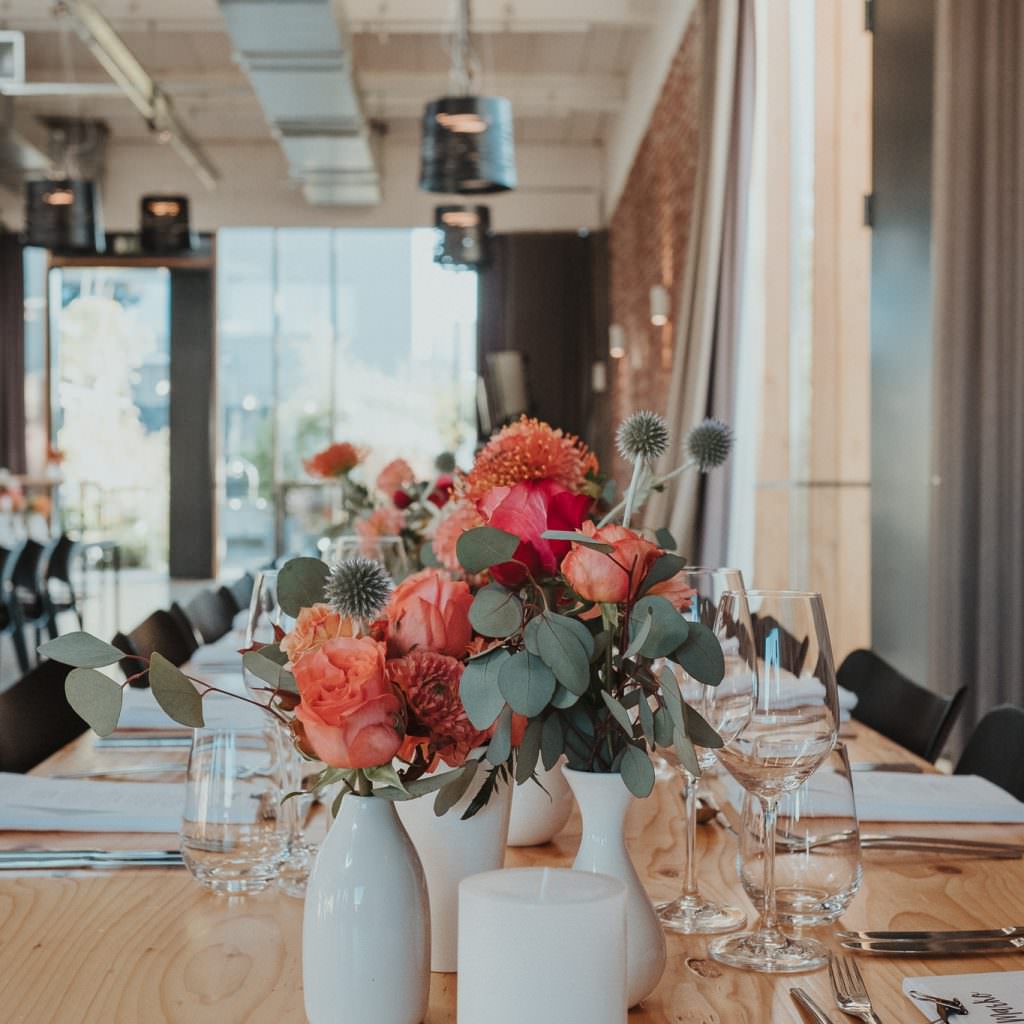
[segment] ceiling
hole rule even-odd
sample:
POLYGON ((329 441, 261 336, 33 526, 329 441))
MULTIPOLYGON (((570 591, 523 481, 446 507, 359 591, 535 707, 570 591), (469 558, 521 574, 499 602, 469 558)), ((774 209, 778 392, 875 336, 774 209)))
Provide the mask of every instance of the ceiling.
MULTIPOLYGON (((474 9, 480 91, 508 96, 513 103, 517 141, 523 144, 604 143, 614 117, 626 104, 630 69, 654 20, 655 0, 475 0, 474 9)), ((181 122, 200 145, 270 141, 270 130, 246 75, 236 64, 216 0, 94 0, 150 75, 172 97, 181 122)), ((351 32, 356 78, 366 117, 396 139, 417 139, 423 102, 447 91, 447 34, 451 28, 453 0, 347 0, 341 6, 351 32)), ((27 82, 110 83, 107 76, 49 0, 0 0, 0 27, 25 31, 27 82)), ((17 97, 18 108, 31 114, 99 117, 108 123, 113 141, 145 139, 150 130, 129 102, 112 93, 77 97, 46 95, 17 97)))

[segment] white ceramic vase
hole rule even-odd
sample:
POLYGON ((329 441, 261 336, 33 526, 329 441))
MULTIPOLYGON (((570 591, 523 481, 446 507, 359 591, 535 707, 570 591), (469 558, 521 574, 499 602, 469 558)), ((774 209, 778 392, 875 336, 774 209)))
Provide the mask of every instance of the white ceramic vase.
POLYGON ((627 894, 627 986, 629 1006, 633 1007, 652 992, 660 980, 665 969, 667 953, 663 930, 650 900, 637 874, 626 847, 624 833, 625 817, 633 798, 618 773, 594 773, 577 771, 564 767, 563 771, 580 808, 582 819, 582 840, 572 868, 576 870, 605 874, 624 882, 627 894))
POLYGON ((458 885, 467 876, 503 868, 508 831, 512 792, 511 784, 499 784, 487 805, 469 820, 460 820, 484 778, 488 766, 480 765, 476 779, 459 802, 440 818, 434 814, 432 797, 401 802, 397 805, 400 818, 415 846, 424 869, 430 898, 431 944, 431 971, 450 973, 457 970, 458 885))
POLYGON ((553 768, 539 772, 536 781, 531 780, 515 787, 513 791, 508 841, 508 846, 525 847, 545 844, 561 831, 572 812, 573 802, 572 793, 562 771, 561 762, 553 768))
POLYGON ((421 1024, 427 1014, 430 977, 430 915, 426 880, 417 853, 390 800, 378 797, 346 796, 321 848, 307 885, 303 927, 303 983, 306 1014, 311 1024, 421 1024))

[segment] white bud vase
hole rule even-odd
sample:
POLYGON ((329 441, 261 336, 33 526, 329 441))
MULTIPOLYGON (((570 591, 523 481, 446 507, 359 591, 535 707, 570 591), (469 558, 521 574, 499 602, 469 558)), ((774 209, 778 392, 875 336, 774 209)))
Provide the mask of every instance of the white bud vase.
POLYGON ((541 770, 537 775, 537 781, 531 780, 516 786, 513 793, 508 841, 510 847, 528 847, 546 844, 563 829, 572 811, 574 798, 559 764, 549 770, 541 770))
POLYGON ((667 952, 663 931, 652 904, 637 874, 626 847, 624 835, 624 819, 633 798, 618 773, 595 773, 578 771, 564 767, 563 771, 580 808, 582 819, 582 840, 572 869, 608 875, 623 882, 626 887, 627 913, 627 989, 629 1006, 633 1007, 652 992, 662 977, 666 964, 667 952))
POLYGON ((427 1014, 430 979, 430 917, 426 883, 420 860, 390 801, 385 798, 346 796, 321 848, 307 885, 303 927, 303 983, 306 1014, 311 1024, 421 1024, 427 1014))
POLYGON ((450 973, 457 971, 458 949, 457 931, 459 882, 470 875, 503 868, 507 840, 513 784, 499 783, 488 804, 467 821, 461 819, 483 781, 489 766, 482 764, 466 794, 443 816, 436 816, 433 809, 434 796, 398 803, 398 814, 414 844, 424 868, 430 900, 431 928, 431 971, 450 973))

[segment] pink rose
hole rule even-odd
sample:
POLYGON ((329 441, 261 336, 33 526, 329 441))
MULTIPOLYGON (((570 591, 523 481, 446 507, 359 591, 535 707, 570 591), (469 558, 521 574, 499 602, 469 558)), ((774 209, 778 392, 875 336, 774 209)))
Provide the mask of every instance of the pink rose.
POLYGON ((462 581, 455 581, 445 572, 435 569, 426 569, 407 578, 393 592, 387 610, 389 650, 392 657, 401 657, 414 650, 427 651, 462 658, 473 635, 468 615, 473 598, 468 585, 462 581))

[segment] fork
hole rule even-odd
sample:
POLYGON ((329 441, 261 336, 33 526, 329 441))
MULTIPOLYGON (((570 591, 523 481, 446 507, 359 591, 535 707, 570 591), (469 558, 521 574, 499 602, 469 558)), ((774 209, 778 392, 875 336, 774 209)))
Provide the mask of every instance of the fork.
POLYGON ((875 1014, 859 968, 851 958, 832 956, 829 965, 829 973, 836 1004, 843 1013, 860 1018, 866 1024, 881 1024, 880 1020, 875 1014))

